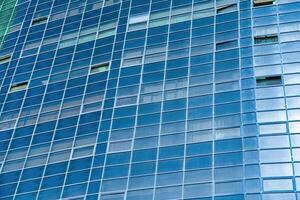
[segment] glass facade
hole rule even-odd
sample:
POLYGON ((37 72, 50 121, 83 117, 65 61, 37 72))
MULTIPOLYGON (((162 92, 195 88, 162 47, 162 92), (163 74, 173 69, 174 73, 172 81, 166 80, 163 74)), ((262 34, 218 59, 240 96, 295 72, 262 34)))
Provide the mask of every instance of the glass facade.
POLYGON ((300 200, 300 0, 292 0, 85 0, 2 0, 0 6, 0 200, 52 200, 56 199, 71 200, 222 200, 300 200))

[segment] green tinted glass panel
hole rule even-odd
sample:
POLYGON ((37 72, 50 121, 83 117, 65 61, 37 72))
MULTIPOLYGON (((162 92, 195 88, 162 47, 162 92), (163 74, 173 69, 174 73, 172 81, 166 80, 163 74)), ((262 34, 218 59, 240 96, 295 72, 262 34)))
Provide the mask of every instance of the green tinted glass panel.
POLYGON ((0 49, 5 38, 5 35, 8 30, 8 29, 11 24, 13 18, 14 20, 15 11, 15 7, 18 1, 16 0, 2 0, 4 1, 0 1, 0 17, 1 21, 0 26, 0 49))

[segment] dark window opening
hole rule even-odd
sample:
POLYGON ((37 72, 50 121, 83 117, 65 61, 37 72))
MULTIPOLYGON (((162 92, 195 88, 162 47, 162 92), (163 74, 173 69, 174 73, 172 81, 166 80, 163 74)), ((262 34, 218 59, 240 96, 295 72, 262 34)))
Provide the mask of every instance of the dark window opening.
POLYGON ((257 44, 265 44, 274 43, 278 42, 278 36, 276 35, 271 35, 267 36, 255 36, 254 39, 254 43, 257 44))
POLYGON ((100 64, 92 66, 90 72, 91 74, 96 73, 107 71, 109 68, 109 63, 102 63, 104 64, 100 64))
POLYGON ((254 8, 255 7, 269 5, 273 5, 274 4, 274 0, 254 0, 253 3, 254 8))
POLYGON ((39 18, 33 19, 32 24, 32 25, 36 25, 44 23, 46 23, 48 19, 47 17, 41 17, 39 18))
POLYGON ((222 6, 224 7, 217 8, 217 14, 228 13, 226 12, 236 11, 237 9, 237 5, 235 4, 229 4, 231 5, 222 6))
POLYGON ((282 80, 281 76, 270 76, 268 77, 258 77, 256 78, 256 82, 257 86, 263 86, 274 85, 278 85, 282 84, 282 80))
POLYGON ((238 41, 236 40, 232 40, 234 41, 227 41, 216 43, 216 50, 221 50, 226 49, 233 48, 238 46, 238 41))
POLYGON ((6 63, 10 61, 11 57, 10 55, 6 55, 1 57, 0 58, 0 64, 6 63))
POLYGON ((28 82, 21 82, 23 83, 18 83, 11 86, 10 91, 11 92, 13 92, 23 90, 27 88, 28 84, 28 82))

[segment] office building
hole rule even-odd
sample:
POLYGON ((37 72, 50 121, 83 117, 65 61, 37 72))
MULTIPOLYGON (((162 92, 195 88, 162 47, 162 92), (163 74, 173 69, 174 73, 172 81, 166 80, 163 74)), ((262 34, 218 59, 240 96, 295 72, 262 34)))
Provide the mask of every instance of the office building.
POLYGON ((0 200, 153 200, 300 200, 300 10, 300 0, 96 0, 1 0, 0 6, 0 200))

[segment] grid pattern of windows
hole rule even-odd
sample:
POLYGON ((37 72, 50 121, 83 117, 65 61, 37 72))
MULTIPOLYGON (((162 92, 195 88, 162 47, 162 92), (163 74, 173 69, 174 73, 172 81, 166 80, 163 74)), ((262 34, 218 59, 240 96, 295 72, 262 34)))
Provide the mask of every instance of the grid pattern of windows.
POLYGON ((196 200, 300 200, 300 194, 300 92, 300 33, 300 0, 256 0, 252 1, 242 0, 32 0, 5 0, 0 3, 0 19, 4 19, 9 9, 9 20, 0 20, 0 151, 0 200, 54 199, 107 200, 169 200, 173 199, 196 200))

